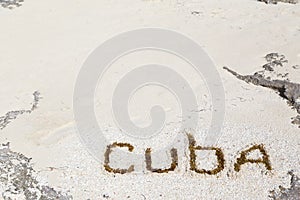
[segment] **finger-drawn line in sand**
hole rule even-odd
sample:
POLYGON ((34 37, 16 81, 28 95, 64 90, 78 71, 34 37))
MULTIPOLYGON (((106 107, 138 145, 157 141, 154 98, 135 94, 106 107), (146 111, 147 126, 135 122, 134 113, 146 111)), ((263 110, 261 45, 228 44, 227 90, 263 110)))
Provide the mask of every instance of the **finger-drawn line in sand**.
POLYGON ((27 110, 23 110, 11 111, 7 112, 5 115, 0 117, 0 130, 4 129, 5 127, 20 115, 22 115, 26 113, 29 114, 34 111, 37 107, 40 100, 41 99, 40 92, 36 91, 33 93, 34 99, 31 108, 27 110))
POLYGON ((290 82, 288 78, 287 79, 288 74, 281 75, 283 74, 276 72, 275 68, 279 67, 283 67, 283 66, 287 61, 284 56, 277 53, 271 53, 264 56, 268 63, 262 66, 264 70, 256 72, 252 75, 241 75, 227 67, 222 67, 229 72, 237 78, 246 82, 246 83, 250 83, 256 85, 272 89, 276 91, 281 97, 287 100, 288 105, 297 111, 298 115, 292 119, 292 123, 300 126, 300 84, 296 83, 290 82), (266 76, 270 71, 272 76, 276 75, 276 78, 284 78, 283 80, 275 79, 270 76, 266 76))
POLYGON ((300 178, 296 176, 293 172, 294 171, 291 171, 287 173, 291 176, 290 187, 291 188, 285 188, 281 186, 279 186, 279 191, 274 191, 276 190, 270 191, 270 194, 272 195, 268 196, 274 200, 296 200, 300 199, 300 178))
POLYGON ((14 9, 14 8, 22 6, 22 3, 25 1, 23 0, 0 0, 0 4, 3 8, 14 9))
POLYGON ((4 189, 1 195, 4 200, 19 199, 21 194, 27 200, 39 199, 42 200, 68 200, 73 199, 72 196, 67 193, 64 193, 60 191, 57 191, 53 188, 46 185, 40 183, 37 179, 36 173, 30 164, 31 158, 27 158, 23 154, 11 151, 8 143, 0 145, 0 188, 4 189))

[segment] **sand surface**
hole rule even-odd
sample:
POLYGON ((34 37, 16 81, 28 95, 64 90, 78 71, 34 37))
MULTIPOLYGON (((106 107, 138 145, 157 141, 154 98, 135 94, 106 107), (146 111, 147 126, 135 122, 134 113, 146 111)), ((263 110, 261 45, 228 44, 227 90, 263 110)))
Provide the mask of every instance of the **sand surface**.
MULTIPOLYGON (((286 100, 278 95, 274 90, 246 83, 238 79, 222 68, 226 66, 243 75, 252 74, 261 70, 266 61, 264 56, 270 53, 279 53, 289 61, 282 66, 275 69, 287 73, 291 82, 300 83, 300 4, 279 3, 275 5, 250 0, 204 1, 167 0, 161 1, 152 0, 72 1, 51 1, 25 0, 20 7, 12 9, 0 7, 0 100, 0 116, 4 116, 11 111, 24 111, 0 130, 1 144, 10 143, 10 149, 14 152, 19 152, 29 158, 37 179, 41 185, 47 185, 70 195, 75 199, 268 199, 271 191, 281 186, 289 189, 291 177, 288 173, 291 169, 295 175, 300 176, 300 128, 291 122, 293 117, 297 116, 297 111, 287 104, 286 100), (189 144, 185 134, 178 150, 178 167, 171 173, 155 173, 147 171, 144 160, 137 160, 135 164, 138 171, 126 174, 109 173, 82 142, 79 136, 73 114, 73 94, 78 74, 83 64, 93 50, 110 38, 120 33, 144 27, 155 27, 173 30, 184 34, 196 41, 211 58, 221 78, 225 93, 225 116, 220 138, 214 146, 222 149, 225 160, 224 169, 216 175, 200 174, 190 170, 189 144), (240 172, 234 171, 234 165, 241 152, 256 144, 263 144, 271 162, 272 170, 268 170, 263 164, 242 164, 240 172), (41 94, 37 102, 32 95, 36 90, 41 94)), ((173 66, 188 82, 197 94, 197 99, 201 108, 199 126, 194 135, 198 144, 202 146, 201 133, 208 128, 211 118, 212 106, 209 92, 202 77, 197 75, 189 65, 172 55, 150 51, 133 53, 116 62, 103 76, 95 94, 95 112, 99 123, 110 142, 129 142, 135 145, 137 154, 142 155, 145 148, 150 147, 154 150, 166 145, 175 137, 180 122, 180 108, 174 96, 160 87, 144 88, 133 97, 129 110, 132 121, 140 126, 145 126, 152 122, 148 111, 154 104, 162 104, 166 111, 167 121, 162 134, 147 140, 136 140, 129 135, 123 135, 115 124, 110 110, 113 91, 120 77, 141 64, 155 62, 173 66)), ((132 160, 117 156, 111 165, 118 166, 127 166, 132 160)), ((196 164, 209 168, 214 168, 214 153, 208 159, 196 164)), ((168 150, 164 156, 168 162, 162 163, 153 157, 153 166, 162 167, 171 162, 168 150)), ((21 188, 19 195, 11 195, 13 199, 25 199, 21 188)), ((1 194, 5 191, 10 183, 4 185, 0 178, 1 194)), ((254 151, 254 159, 262 155, 254 151)), ((71 197, 65 195, 60 199, 71 197)))

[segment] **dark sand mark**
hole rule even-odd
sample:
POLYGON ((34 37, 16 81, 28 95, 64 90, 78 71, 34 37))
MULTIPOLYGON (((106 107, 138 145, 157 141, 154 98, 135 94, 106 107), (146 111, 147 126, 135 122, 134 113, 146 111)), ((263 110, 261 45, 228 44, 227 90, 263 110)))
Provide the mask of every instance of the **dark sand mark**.
POLYGON ((274 200, 300 200, 300 178, 296 176, 293 172, 294 171, 291 171, 288 173, 291 177, 290 188, 285 188, 281 186, 279 186, 279 190, 275 191, 276 190, 270 191, 270 195, 269 197, 274 200))
POLYGON ((241 170, 241 166, 244 164, 249 163, 264 164, 267 170, 272 170, 272 169, 270 161, 269 156, 266 151, 264 147, 265 146, 261 144, 259 145, 254 145, 248 149, 241 152, 239 157, 234 165, 234 169, 237 173, 238 172, 241 170), (247 158, 247 155, 251 152, 256 150, 259 150, 262 156, 262 158, 256 159, 251 159, 247 158))
POLYGON ((189 143, 190 157, 190 170, 195 171, 196 173, 212 175, 215 175, 222 171, 225 167, 225 163, 224 154, 222 150, 222 149, 214 147, 206 147, 196 146, 196 142, 192 134, 187 134, 188 139, 189 143), (196 164, 196 160, 197 156, 195 152, 197 150, 210 150, 215 151, 215 155, 217 158, 218 165, 217 165, 215 169, 210 170, 204 169, 198 169, 197 165, 196 164))
POLYGON ((161 169, 157 168, 153 168, 152 165, 151 149, 149 148, 147 148, 145 152, 145 159, 147 171, 148 170, 152 172, 159 173, 167 173, 171 171, 174 171, 178 165, 178 158, 177 149, 173 148, 170 151, 171 156, 172 160, 171 164, 169 168, 161 169))
POLYGON ((36 91, 33 93, 34 99, 31 108, 27 110, 23 110, 11 111, 7 112, 5 115, 0 117, 0 130, 4 129, 8 124, 12 122, 12 120, 16 119, 18 116, 26 113, 29 114, 34 111, 37 107, 40 99, 41 99, 40 94, 38 91, 36 91))
MULTIPOLYGON (((292 119, 292 123, 295 124, 299 125, 299 129, 300 127, 300 84, 291 82, 288 79, 280 80, 277 79, 273 80, 269 77, 266 77, 265 74, 266 71, 274 71, 276 67, 280 66, 282 67, 284 62, 287 61, 281 58, 285 58, 280 56, 276 53, 272 53, 270 54, 269 54, 265 57, 268 62, 267 64, 263 65, 264 70, 262 71, 256 72, 252 75, 241 75, 227 67, 222 67, 229 72, 237 78, 246 82, 246 83, 250 83, 256 85, 272 89, 278 93, 281 97, 287 100, 288 105, 289 105, 294 109, 296 110, 299 115, 293 118, 292 119), (268 65, 268 67, 265 66, 268 65)), ((277 77, 281 75, 282 74, 277 74, 277 77)), ((286 77, 287 75, 283 76, 280 77, 286 77)))
POLYGON ((127 169, 113 168, 109 165, 110 161, 110 154, 112 153, 112 149, 118 147, 124 148, 128 148, 128 151, 131 152, 135 149, 134 148, 131 144, 127 143, 121 143, 115 142, 112 144, 107 146, 106 153, 105 151, 104 158, 105 158, 104 165, 104 169, 109 172, 112 173, 117 173, 121 174, 130 173, 134 171, 134 165, 132 165, 127 169))
POLYGON ((40 199, 41 200, 68 200, 73 199, 71 195, 57 191, 53 188, 46 185, 40 184, 36 177, 36 174, 30 163, 31 159, 32 158, 28 158, 22 154, 11 151, 8 144, 2 144, 0 147, 0 185, 6 190, 1 193, 3 200, 19 199, 17 195, 24 195, 25 199, 28 200, 40 199))

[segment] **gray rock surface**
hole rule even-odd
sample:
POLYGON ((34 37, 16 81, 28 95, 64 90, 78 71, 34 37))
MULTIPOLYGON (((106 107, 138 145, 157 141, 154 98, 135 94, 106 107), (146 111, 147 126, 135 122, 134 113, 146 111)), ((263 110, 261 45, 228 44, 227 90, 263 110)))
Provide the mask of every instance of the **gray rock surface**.
POLYGON ((30 109, 16 110, 7 112, 4 116, 0 116, 0 130, 4 129, 5 127, 20 115, 27 114, 25 113, 29 114, 34 111, 37 107, 41 98, 40 93, 37 91, 36 90, 33 94, 33 98, 34 97, 32 105, 30 109))
MULTIPOLYGON (((237 78, 246 82, 246 83, 250 83, 256 85, 272 89, 278 93, 281 97, 287 100, 288 105, 297 111, 298 115, 292 119, 292 123, 300 126, 300 84, 296 83, 290 82, 287 77, 288 74, 284 75, 281 74, 282 80, 277 79, 273 79, 269 76, 266 76, 267 72, 272 71, 270 72, 276 71, 276 67, 282 67, 285 62, 286 64, 285 56, 281 55, 277 53, 271 53, 267 55, 266 54, 265 59, 269 62, 262 66, 264 70, 256 72, 252 75, 241 75, 227 67, 222 67, 229 72, 237 78)), ((276 74, 277 77, 280 74, 276 74)))
POLYGON ((26 200, 68 200, 72 199, 72 196, 68 194, 65 194, 39 182, 36 177, 36 174, 30 163, 31 158, 28 158, 22 154, 11 151, 8 144, 2 144, 0 147, 0 185, 2 193, 2 198, 5 200, 20 199, 20 197, 24 198, 24 196, 26 200))
POLYGON ((285 188, 281 186, 280 186, 278 191, 271 191, 271 193, 270 198, 274 200, 299 200, 300 198, 300 178, 295 175, 291 170, 289 173, 291 175, 291 179, 290 188, 285 188))
POLYGON ((24 0, 0 0, 0 5, 5 8, 12 9, 18 7, 20 7, 22 5, 23 1, 24 0))
POLYGON ((288 3, 295 4, 299 2, 298 0, 259 0, 257 1, 264 2, 267 4, 277 4, 279 2, 288 3))

